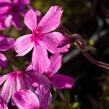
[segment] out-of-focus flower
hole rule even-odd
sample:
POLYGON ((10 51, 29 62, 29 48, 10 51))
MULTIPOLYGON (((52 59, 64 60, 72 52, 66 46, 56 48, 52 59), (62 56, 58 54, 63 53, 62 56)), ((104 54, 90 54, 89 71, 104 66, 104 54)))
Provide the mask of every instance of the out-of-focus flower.
POLYGON ((8 103, 13 94, 17 91, 21 89, 27 89, 34 90, 34 89, 32 85, 36 80, 37 79, 38 81, 36 74, 31 72, 30 74, 30 72, 22 71, 15 71, 17 72, 12 72, 3 76, 0 77, 0 85, 1 87, 0 92, 0 96, 8 103))
POLYGON ((7 67, 8 63, 7 59, 4 54, 0 53, 0 67, 5 68, 7 67))
MULTIPOLYGON (((9 21, 5 21, 5 20, 4 16, 3 18, 0 18, 0 30, 2 30, 6 29, 7 26, 7 29, 10 25, 10 22, 9 21)), ((7 18, 7 20, 8 20, 8 19, 7 18)))
POLYGON ((15 40, 12 38, 7 37, 4 35, 0 34, 0 51, 5 51, 13 48, 13 47, 15 40))
MULTIPOLYGON (((14 39, 12 38, 8 38, 1 34, 0 35, 0 52, 6 51, 13 48, 14 43, 14 39)), ((6 56, 4 54, 0 53, 0 67, 5 68, 7 67, 8 63, 6 56)))
POLYGON ((18 54, 18 56, 24 56, 26 54, 34 47, 32 57, 32 65, 33 69, 37 71, 38 72, 42 73, 47 70, 47 69, 49 65, 49 61, 48 57, 47 50, 51 52, 51 53, 55 53, 64 52, 68 51, 69 45, 64 46, 66 47, 59 48, 57 47, 59 42, 62 40, 63 40, 64 36, 61 33, 57 32, 51 32, 54 30, 60 25, 60 22, 63 11, 60 6, 52 6, 45 15, 40 21, 41 22, 37 23, 37 15, 32 9, 27 12, 24 18, 24 22, 27 27, 32 31, 32 34, 28 34, 21 37, 17 39, 17 41, 15 43, 15 50, 18 54))
POLYGON ((21 24, 20 17, 22 15, 24 15, 25 11, 25 7, 27 7, 27 6, 30 2, 30 0, 0 0, 0 29, 4 29, 10 27, 11 25, 15 25, 14 26, 19 29, 21 28, 21 24))
POLYGON ((14 94, 12 98, 14 102, 19 109, 41 109, 43 108, 39 108, 39 102, 38 97, 35 95, 36 94, 29 90, 20 90, 18 91, 14 94))
POLYGON ((0 97, 0 109, 8 109, 7 104, 1 96, 0 97))

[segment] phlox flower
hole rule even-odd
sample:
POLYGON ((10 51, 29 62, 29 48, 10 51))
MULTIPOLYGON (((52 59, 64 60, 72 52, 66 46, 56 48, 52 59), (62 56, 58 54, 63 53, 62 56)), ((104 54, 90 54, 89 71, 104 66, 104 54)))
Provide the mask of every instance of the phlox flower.
POLYGON ((22 15, 24 15, 25 11, 24 11, 27 6, 30 2, 30 0, 0 0, 0 29, 4 29, 10 27, 12 25, 13 25, 17 28, 20 29, 21 28, 20 17, 22 15))
POLYGON ((40 85, 41 86, 38 86, 36 91, 35 92, 34 94, 32 91, 28 90, 23 90, 25 89, 17 91, 13 96, 12 99, 17 107, 20 109, 48 109, 49 105, 51 102, 51 95, 50 90, 46 89, 44 86, 40 85))
MULTIPOLYGON (((32 84, 34 88, 35 86, 36 90, 35 92, 37 96, 39 101, 40 107, 39 109, 48 109, 48 107, 51 101, 52 95, 51 97, 50 89, 53 88, 60 89, 69 88, 67 89, 72 88, 73 84, 74 86, 75 80, 72 78, 61 74, 57 74, 57 73, 61 66, 62 56, 62 54, 61 56, 58 52, 58 54, 55 54, 50 57, 50 62, 49 66, 47 70, 47 72, 45 72, 42 74, 38 73, 34 71, 32 72, 36 73, 37 77, 36 82, 35 82, 32 84)), ((26 69, 32 71, 32 68, 30 64, 29 67, 26 69)))
POLYGON ((64 37, 61 33, 57 32, 53 32, 60 24, 60 22, 63 11, 60 6, 52 6, 48 11, 42 18, 38 23, 37 20, 37 13, 36 13, 31 9, 27 12, 24 18, 24 22, 25 24, 32 32, 33 33, 22 36, 16 40, 15 45, 15 50, 18 54, 16 55, 20 56, 24 56, 26 54, 33 48, 32 59, 32 66, 35 71, 42 73, 47 70, 48 66, 49 66, 50 60, 49 61, 47 50, 52 53, 57 53, 64 52, 68 51, 69 45, 64 46, 66 47, 59 48, 57 47, 59 42, 64 39, 64 37))
POLYGON ((61 65, 62 57, 63 56, 59 54, 55 54, 50 57, 51 62, 50 60, 50 65, 47 70, 47 72, 45 72, 45 74, 49 79, 51 82, 51 83, 53 86, 54 87, 57 89, 70 88, 72 88, 73 84, 74 86, 75 80, 74 79, 68 76, 63 75, 61 74, 57 74, 59 69, 60 69, 61 65))
POLYGON ((10 49, 13 49, 14 44, 15 40, 12 38, 6 36, 2 34, 0 34, 0 50, 1 52, 6 51, 10 49))
MULTIPOLYGON (((39 74, 39 76, 36 71, 37 76, 38 75, 37 82, 38 83, 33 83, 34 88, 35 87, 38 87, 38 85, 42 85, 47 88, 48 88, 48 89, 52 87, 58 89, 64 89, 64 88, 68 89, 72 88, 73 84, 74 86, 75 81, 74 79, 68 76, 61 74, 57 74, 59 69, 60 69, 61 65, 62 57, 63 56, 59 54, 55 54, 51 56, 50 59, 50 64, 47 70, 47 72, 42 73, 44 74, 39 74)), ((31 65, 30 65, 27 70, 32 70, 32 69, 31 65)))
MULTIPOLYGON (((13 38, 9 38, 1 34, 0 35, 0 52, 3 52, 13 48, 14 40, 13 38)), ((6 56, 2 53, 0 53, 0 67, 5 68, 7 67, 8 63, 6 56)))
POLYGON ((24 90, 20 90, 15 93, 12 98, 16 106, 20 109, 39 109, 39 102, 38 97, 34 94, 36 93, 34 93, 30 90, 26 90, 22 89, 24 90))
POLYGON ((16 72, 11 72, 8 74, 1 76, 0 77, 0 85, 1 89, 0 90, 0 95, 6 102, 7 103, 8 103, 10 99, 15 92, 20 90, 21 89, 29 89, 33 91, 34 91, 34 89, 32 85, 37 79, 38 81, 36 74, 31 72, 30 74, 30 72, 22 71, 14 71, 16 72))

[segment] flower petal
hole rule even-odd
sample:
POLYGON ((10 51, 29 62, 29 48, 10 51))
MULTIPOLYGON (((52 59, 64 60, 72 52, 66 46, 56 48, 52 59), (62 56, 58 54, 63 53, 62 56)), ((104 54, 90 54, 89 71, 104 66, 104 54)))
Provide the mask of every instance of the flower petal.
POLYGON ((3 99, 8 103, 12 95, 13 87, 13 83, 14 83, 10 77, 9 77, 4 84, 1 90, 0 95, 3 97, 1 98, 5 98, 3 99))
POLYGON ((6 79, 7 79, 8 75, 3 75, 5 76, 0 76, 0 85, 3 84, 6 79))
POLYGON ((52 76, 56 73, 57 73, 61 66, 62 57, 63 56, 59 54, 55 54, 51 56, 50 59, 50 65, 48 69, 48 75, 50 73, 49 77, 50 76, 52 76))
POLYGON ((4 2, 7 3, 11 3, 11 0, 0 0, 0 3, 4 2))
POLYGON ((32 66, 33 65, 29 64, 26 69, 26 71, 32 71, 33 69, 32 70, 32 66))
POLYGON ((39 101, 37 97, 32 91, 28 90, 21 90, 17 92, 16 92, 12 98, 16 105, 19 109, 39 109, 39 101))
POLYGON ((12 23, 17 29, 21 29, 21 25, 20 16, 19 15, 15 13, 16 14, 12 14, 12 23))
POLYGON ((0 97, 0 109, 8 109, 7 104, 1 96, 0 97))
POLYGON ((45 15, 40 22, 38 26, 38 28, 41 32, 42 33, 47 33, 56 29, 60 24, 60 22, 63 11, 61 8, 62 7, 56 6, 52 6, 45 15))
POLYGON ((51 32, 53 33, 43 34, 42 37, 42 43, 41 44, 49 50, 47 51, 50 51, 52 53, 58 53, 63 52, 67 52, 70 46, 71 45, 67 45, 61 48, 58 48, 58 44, 64 39, 64 37, 61 33, 57 32, 51 32))
POLYGON ((12 38, 8 38, 1 34, 0 35, 0 51, 5 51, 9 49, 13 48, 14 42, 16 41, 12 38))
POLYGON ((7 67, 8 63, 7 59, 4 54, 0 53, 0 67, 5 68, 7 67))
POLYGON ((51 88, 51 82, 48 78, 48 77, 43 74, 38 74, 40 73, 35 72, 36 74, 34 83, 32 84, 34 88, 35 86, 37 89, 37 86, 42 85, 48 88, 51 88))
POLYGON ((49 106, 51 102, 51 99, 52 97, 49 89, 44 87, 43 85, 40 85, 35 92, 39 100, 40 104, 40 109, 48 109, 49 106))
POLYGON ((15 51, 19 54, 16 56, 22 56, 28 53, 33 47, 34 43, 33 43, 31 38, 31 34, 27 34, 27 35, 22 36, 16 40, 15 45, 14 43, 15 51))
POLYGON ((35 12, 31 9, 26 13, 26 15, 24 17, 24 22, 27 27, 32 31, 35 29, 36 29, 37 25, 37 18, 35 17, 37 17, 35 12))
POLYGON ((13 0, 13 3, 20 5, 26 5, 30 3, 30 0, 13 0))
POLYGON ((4 2, 0 2, 0 17, 4 17, 3 16, 8 14, 8 11, 11 5, 10 3, 4 2))
POLYGON ((54 87, 56 87, 58 89, 68 88, 72 88, 72 86, 73 86, 75 82, 73 78, 63 75, 59 74, 57 74, 53 75, 53 77, 51 79, 51 81, 54 87))
POLYGON ((9 28, 11 26, 12 22, 12 15, 8 15, 5 19, 4 23, 6 28, 9 28))
POLYGON ((0 18, 0 30, 5 30, 6 28, 4 24, 4 20, 1 20, 0 18))
POLYGON ((36 45, 34 48, 32 56, 32 66, 34 71, 35 69, 35 71, 40 73, 44 73, 45 70, 46 72, 49 65, 50 61, 48 57, 47 50, 41 46, 40 45, 36 45))

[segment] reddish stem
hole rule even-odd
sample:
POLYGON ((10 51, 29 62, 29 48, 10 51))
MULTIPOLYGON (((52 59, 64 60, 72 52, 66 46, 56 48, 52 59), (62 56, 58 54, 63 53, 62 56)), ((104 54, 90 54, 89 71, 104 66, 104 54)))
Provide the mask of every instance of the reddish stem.
MULTIPOLYGON (((109 70, 109 64, 99 61, 93 58, 87 51, 85 47, 85 45, 82 39, 78 34, 75 34, 72 36, 75 37, 75 40, 76 43, 82 52, 85 57, 92 63, 96 65, 109 70)), ((74 39, 74 38, 73 38, 73 39, 74 39)))
MULTIPOLYGON (((87 58, 90 62, 98 66, 109 70, 109 64, 97 60, 95 59, 88 53, 86 49, 86 46, 85 46, 84 42, 81 36, 77 34, 73 34, 71 37, 68 37, 67 41, 66 39, 64 40, 62 44, 59 45, 61 47, 64 46, 64 44, 66 45, 67 44, 73 42, 73 43, 76 42, 77 45, 77 44, 84 56, 87 58), (66 42, 65 41, 66 40, 66 42)), ((65 27, 61 25, 61 27, 63 27, 63 30, 68 33, 72 33, 67 29, 65 27)), ((70 36, 70 35, 69 35, 70 36)))

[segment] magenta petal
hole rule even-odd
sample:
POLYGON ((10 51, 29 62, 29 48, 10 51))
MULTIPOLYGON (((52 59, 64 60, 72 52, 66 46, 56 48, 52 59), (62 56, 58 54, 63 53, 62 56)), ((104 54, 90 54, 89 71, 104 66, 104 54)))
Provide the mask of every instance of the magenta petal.
POLYGON ((20 0, 24 3, 21 4, 29 4, 30 2, 30 0, 22 0, 24 1, 20 0))
POLYGON ((40 104, 40 109, 48 109, 49 106, 51 102, 51 99, 52 97, 49 89, 44 87, 45 86, 41 85, 37 88, 36 92, 35 92, 39 100, 40 104))
POLYGON ((58 48, 58 44, 64 39, 64 37, 61 33, 57 32, 53 32, 51 33, 45 34, 41 37, 44 39, 42 39, 43 41, 42 45, 43 45, 52 53, 58 53, 63 52, 67 52, 70 46, 71 45, 67 45, 61 48, 58 48))
POLYGON ((62 57, 63 56, 59 54, 55 54, 51 56, 50 59, 50 65, 48 69, 48 75, 50 72, 50 76, 52 76, 56 73, 57 73, 61 66, 62 57))
POLYGON ((0 18, 0 30, 4 30, 9 27, 10 27, 12 18, 12 16, 8 15, 10 16, 0 18))
POLYGON ((8 28, 11 26, 12 22, 12 15, 8 15, 5 19, 5 27, 8 28))
POLYGON ((7 58, 5 57, 6 56, 1 53, 0 54, 0 67, 5 68, 7 67, 8 63, 7 58))
POLYGON ((3 84, 6 79, 7 79, 8 75, 3 75, 5 76, 0 76, 0 85, 3 84))
POLYGON ((34 86, 32 87, 38 87, 36 86, 42 85, 48 88, 51 88, 51 81, 47 78, 48 77, 43 74, 37 74, 37 71, 36 74, 38 76, 35 77, 35 81, 32 85, 34 86))
POLYGON ((15 45, 14 43, 15 51, 19 54, 16 56, 22 56, 28 53, 33 47, 34 43, 33 43, 31 38, 31 34, 27 34, 27 35, 22 36, 16 40, 15 45))
MULTIPOLYGON (((6 28, 4 24, 4 21, 0 21, 0 30, 4 30, 6 28)), ((1 19, 0 18, 0 20, 1 20, 1 19)))
POLYGON ((19 109, 39 109, 39 101, 37 97, 32 91, 28 90, 21 90, 19 91, 14 94, 12 98, 16 105, 19 109))
POLYGON ((12 23, 17 29, 21 29, 21 25, 20 16, 17 14, 12 14, 12 23))
POLYGON ((3 35, 0 34, 0 51, 5 51, 9 49, 13 48, 13 47, 15 40, 12 38, 8 38, 3 35))
POLYGON ((0 95, 3 97, 1 98, 5 98, 3 99, 8 103, 10 98, 11 98, 12 93, 13 89, 13 82, 11 78, 8 78, 8 79, 3 86, 1 90, 0 95))
POLYGON ((56 6, 52 6, 45 15, 39 23, 38 28, 41 32, 42 33, 47 33, 56 29, 60 24, 60 22, 63 11, 61 8, 62 7, 56 6))
POLYGON ((8 109, 7 104, 1 96, 0 97, 0 109, 8 109))
POLYGON ((1 86, 0 94, 4 99, 7 103, 8 103, 10 99, 16 91, 19 91, 21 89, 27 89, 34 90, 32 84, 37 81, 37 77, 36 73, 32 72, 18 71, 14 72, 11 72, 8 74, 0 77, 0 88, 1 86))
POLYGON ((13 0, 13 3, 21 5, 26 5, 30 3, 30 0, 13 0))
POLYGON ((31 64, 27 66, 29 67, 26 68, 26 71, 32 71, 33 69, 32 70, 32 65, 31 64))
POLYGON ((35 29, 36 29, 37 25, 37 18, 35 17, 37 17, 35 12, 31 9, 26 13, 26 15, 24 17, 24 22, 27 27, 32 31, 35 29))
POLYGON ((11 4, 5 2, 1 2, 3 3, 0 3, 0 15, 1 17, 7 14, 8 11, 10 7, 9 5, 11 4))
POLYGON ((39 45, 36 45, 34 48, 32 56, 32 62, 33 70, 35 70, 35 71, 40 73, 44 73, 44 71, 47 71, 50 61, 48 57, 48 55, 46 49, 39 45))
POLYGON ((56 87, 58 89, 68 88, 72 88, 73 84, 74 86, 75 80, 72 78, 64 75, 58 74, 57 74, 53 75, 53 77, 51 79, 51 81, 54 87, 56 87))
POLYGON ((23 78, 23 74, 22 76, 18 76, 16 79, 16 88, 17 92, 18 90, 26 88, 25 82, 24 82, 26 78, 23 78))
POLYGON ((4 2, 9 3, 12 1, 10 0, 0 0, 0 3, 4 2))

